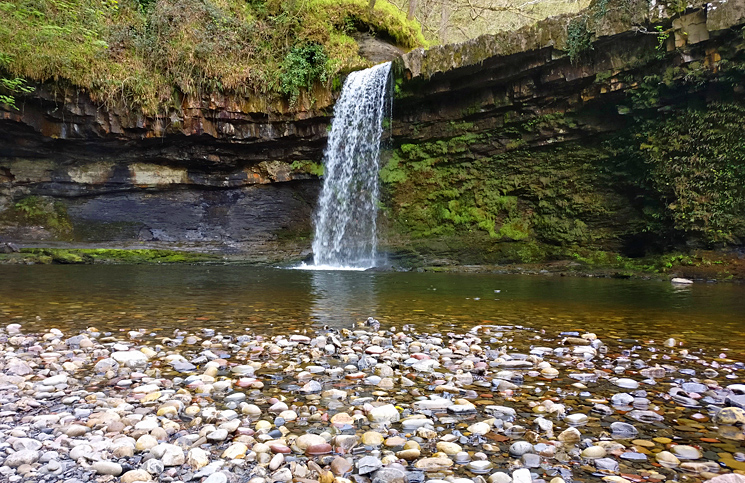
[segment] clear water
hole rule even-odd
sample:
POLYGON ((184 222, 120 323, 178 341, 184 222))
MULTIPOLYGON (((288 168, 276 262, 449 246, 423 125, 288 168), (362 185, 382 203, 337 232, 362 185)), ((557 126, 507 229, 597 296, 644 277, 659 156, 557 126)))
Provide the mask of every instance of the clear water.
POLYGON ((335 271, 308 271, 230 266, 0 266, 0 324, 21 323, 27 332, 55 328, 70 332, 92 326, 112 332, 142 329, 170 336, 176 329, 195 331, 206 327, 227 333, 271 334, 329 326, 350 328, 373 315, 386 327, 408 325, 421 332, 442 332, 466 330, 480 324, 520 325, 550 334, 571 330, 592 330, 605 339, 659 341, 672 337, 691 347, 725 352, 734 357, 745 352, 745 286, 726 284, 698 284, 680 288, 666 282, 485 274, 410 273, 335 271))
POLYGON ((315 216, 315 234, 313 243, 314 265, 331 267, 368 268, 375 265, 377 240, 376 230, 377 205, 379 196, 378 179, 380 144, 385 112, 385 98, 391 64, 389 62, 361 71, 351 73, 344 84, 340 99, 335 105, 333 121, 324 160, 324 183, 318 201, 318 210, 315 216))

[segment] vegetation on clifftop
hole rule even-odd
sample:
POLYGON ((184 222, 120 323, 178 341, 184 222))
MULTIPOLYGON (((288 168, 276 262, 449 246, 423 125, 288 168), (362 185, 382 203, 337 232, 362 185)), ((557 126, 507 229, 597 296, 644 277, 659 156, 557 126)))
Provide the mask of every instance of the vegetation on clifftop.
MULTIPOLYGON (((98 101, 138 108, 149 114, 164 112, 171 107, 180 108, 183 94, 223 93, 243 95, 282 96, 294 104, 302 92, 309 91, 318 83, 330 86, 337 75, 366 65, 351 34, 370 31, 405 48, 413 48, 425 43, 418 24, 385 0, 379 0, 371 12, 365 0, 4 0, 0 0, 0 79, 42 82, 52 81, 84 88, 98 101)), ((13 93, 0 86, 0 93, 10 99, 13 93)))

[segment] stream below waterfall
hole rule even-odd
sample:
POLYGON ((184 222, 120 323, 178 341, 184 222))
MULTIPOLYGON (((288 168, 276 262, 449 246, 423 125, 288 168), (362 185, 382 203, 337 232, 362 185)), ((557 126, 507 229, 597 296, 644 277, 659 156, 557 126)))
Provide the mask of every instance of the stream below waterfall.
POLYGON ((209 266, 91 266, 3 266, 0 284, 0 324, 18 323, 41 330, 55 327, 65 330, 93 327, 108 331, 140 329, 170 332, 176 329, 195 330, 205 326, 232 333, 248 331, 266 333, 327 325, 342 329, 373 315, 386 325, 410 324, 422 331, 466 330, 483 323, 526 325, 535 329, 566 330, 584 329, 623 339, 676 337, 709 347, 722 345, 745 353, 745 286, 729 284, 699 284, 677 287, 667 282, 538 276, 428 273, 303 271, 253 267, 209 266))

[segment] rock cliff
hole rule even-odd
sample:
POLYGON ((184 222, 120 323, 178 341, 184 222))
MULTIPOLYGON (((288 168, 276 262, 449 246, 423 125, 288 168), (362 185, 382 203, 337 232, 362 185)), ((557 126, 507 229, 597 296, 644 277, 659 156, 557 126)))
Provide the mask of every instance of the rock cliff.
POLYGON ((0 236, 20 242, 60 240, 121 245, 140 244, 173 246, 178 245, 230 251, 255 250, 265 253, 262 247, 280 238, 302 240, 295 257, 308 250, 302 242, 309 234, 311 213, 318 187, 317 177, 310 173, 322 157, 333 99, 329 91, 316 91, 314 105, 290 112, 281 106, 267 106, 253 99, 238 99, 215 96, 202 99, 185 98, 180 109, 158 117, 146 117, 120 106, 111 108, 95 104, 84 92, 42 85, 19 105, 20 110, 0 112, 0 211, 5 211, 0 236), (64 218, 63 229, 56 223, 49 224, 49 218, 64 218))
POLYGON ((519 31, 487 36, 462 44, 412 51, 399 61, 393 129, 394 143, 381 171, 386 197, 389 247, 430 264, 532 262, 560 259, 581 259, 611 252, 634 257, 678 249, 740 246, 745 238, 745 189, 745 166, 741 157, 745 142, 737 119, 743 114, 743 27, 745 8, 738 2, 713 2, 676 10, 673 5, 633 2, 597 2, 581 15, 553 18, 519 31))

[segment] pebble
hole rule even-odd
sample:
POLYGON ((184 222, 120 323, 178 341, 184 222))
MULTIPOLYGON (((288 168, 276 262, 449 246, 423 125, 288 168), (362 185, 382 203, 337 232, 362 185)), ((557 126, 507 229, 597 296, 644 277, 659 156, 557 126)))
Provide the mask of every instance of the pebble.
POLYGON ((698 459, 702 457, 702 453, 696 448, 692 446, 686 445, 676 445, 671 447, 671 452, 679 459, 690 460, 694 460, 698 459))
POLYGON ((448 455, 456 455, 462 451, 462 447, 456 443, 441 441, 436 444, 436 450, 444 453, 448 455))
POLYGON ((619 463, 617 460, 610 458, 599 458, 594 460, 594 464, 597 469, 602 471, 617 472, 619 471, 619 463))
POLYGON ((137 470, 132 470, 125 473, 121 476, 120 483, 128 483, 143 482, 152 481, 152 477, 147 471, 140 469, 135 469, 137 470))
POLYGON ((532 451, 533 451, 533 445, 526 441, 517 441, 510 446, 509 451, 511 455, 516 456, 521 456, 532 451))
POLYGON ((383 444, 384 440, 384 436, 378 432, 372 431, 368 431, 363 434, 361 438, 362 444, 370 446, 379 446, 383 444))
POLYGON ((568 424, 577 426, 586 424, 588 420, 588 416, 580 413, 568 415, 565 419, 568 424))
POLYGON ((538 468, 541 464, 541 458, 539 455, 531 453, 527 453, 522 456, 521 461, 524 466, 530 468, 538 468))
POLYGON ((563 443, 568 444, 574 444, 578 443, 581 439, 581 433, 575 428, 571 427, 561 432, 558 436, 558 440, 563 443))
POLYGON ((157 445, 158 443, 157 439, 152 436, 148 434, 146 434, 139 437, 135 445, 135 449, 138 451, 144 451, 149 450, 157 445))
POLYGON ((353 464, 346 459, 339 456, 336 456, 332 461, 330 465, 330 469, 332 473, 338 476, 342 476, 353 469, 353 464))
POLYGON ((228 477, 225 473, 219 472, 212 474, 202 481, 202 483, 227 483, 228 481, 228 477))
POLYGON ((472 434, 481 436, 487 434, 491 430, 491 426, 487 423, 483 422, 478 422, 468 426, 467 429, 472 434))
POLYGON ((206 437, 208 441, 213 442, 221 442, 227 439, 228 435, 228 431, 224 429, 218 429, 209 433, 208 433, 206 437))
POLYGON ((4 465, 12 468, 16 468, 25 465, 29 465, 35 463, 40 457, 40 453, 35 450, 27 450, 25 449, 9 454, 5 460, 4 465))
POLYGON ((322 437, 318 435, 310 433, 302 435, 296 439, 294 444, 301 452, 305 452, 308 448, 312 446, 326 444, 326 440, 322 437))
POLYGON ((143 469, 152 475, 159 475, 164 472, 165 466, 162 461, 157 459, 153 458, 145 461, 141 469, 143 469))
POLYGON ((512 474, 512 483, 532 483, 532 477, 530 473, 530 470, 525 468, 515 470, 512 474))
POLYGON ((382 461, 374 456, 366 456, 357 461, 357 465, 358 473, 362 475, 374 472, 382 467, 382 461))
POLYGON ((630 451, 631 452, 626 452, 622 453, 619 457, 626 460, 631 461, 645 461, 648 459, 646 455, 642 453, 630 451))
POLYGON ((593 459, 598 458, 602 458, 606 456, 606 450, 601 446, 591 446, 584 449, 581 454, 585 458, 593 459))
POLYGON ((622 388, 627 389, 636 389, 639 387, 639 383, 636 381, 632 379, 626 378, 620 378, 615 381, 616 385, 622 388))
POLYGON ((493 468, 493 464, 486 460, 476 460, 478 461, 473 461, 467 464, 467 468, 472 472, 478 474, 483 474, 489 472, 493 468))
POLYGON ((173 345, 167 338, 149 341, 146 332, 103 337, 94 331, 66 343, 63 336, 12 335, 0 327, 0 348, 6 351, 0 367, 0 433, 0 479, 11 474, 14 482, 36 473, 77 483, 85 471, 126 483, 141 481, 195 481, 225 483, 233 479, 255 483, 300 481, 394 483, 473 483, 533 483, 531 472, 554 483, 583 479, 582 470, 596 472, 607 482, 624 483, 646 477, 652 482, 692 474, 703 480, 718 472, 743 469, 745 456, 738 453, 745 412, 727 401, 745 395, 745 385, 727 383, 745 368, 696 352, 695 359, 677 341, 662 353, 628 349, 604 352, 601 334, 569 334, 553 339, 546 335, 538 348, 526 332, 515 329, 442 335, 386 331, 342 330, 326 334, 223 337, 217 330, 186 336, 190 343, 173 345), (509 454, 520 467, 510 474, 495 470, 496 455, 509 454), (617 375, 637 373, 642 372, 644 388, 635 380, 617 375), (87 340, 85 350, 72 351, 78 340, 87 340), (10 343, 12 337, 28 338, 29 343, 10 343), (699 410, 679 412, 693 401, 699 410), (562 468, 559 477, 543 468, 562 468), (525 351, 503 349, 508 345, 525 347, 525 351), (571 394, 560 383, 569 379, 571 394), (508 331, 510 342, 501 340, 508 331), (652 439, 633 439, 659 434, 652 439))
POLYGON ((718 424, 729 425, 740 425, 745 424, 745 410, 741 408, 737 407, 727 407, 720 410, 716 415, 716 421, 718 424))
POLYGON ((192 468, 197 470, 209 464, 209 454, 201 448, 193 448, 189 450, 187 457, 186 462, 192 468))
POLYGON ((227 459, 239 459, 244 458, 248 450, 248 446, 244 443, 239 443, 233 444, 223 451, 221 457, 227 459))
POLYGON ((614 437, 621 437, 630 438, 634 437, 638 434, 638 430, 632 425, 627 423, 616 421, 618 422, 613 422, 610 426, 611 431, 614 437))
POLYGON ((398 411, 393 404, 388 404, 373 408, 368 412, 368 416, 370 421, 378 423, 389 423, 396 422, 400 420, 400 415, 398 411))
POLYGON ((95 472, 102 475, 106 475, 117 476, 121 475, 123 470, 122 465, 114 462, 106 461, 99 461, 93 463, 92 467, 95 472))
POLYGON ((668 468, 674 468, 680 465, 680 460, 672 453, 668 451, 661 451, 655 455, 655 460, 661 465, 668 468))

